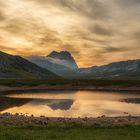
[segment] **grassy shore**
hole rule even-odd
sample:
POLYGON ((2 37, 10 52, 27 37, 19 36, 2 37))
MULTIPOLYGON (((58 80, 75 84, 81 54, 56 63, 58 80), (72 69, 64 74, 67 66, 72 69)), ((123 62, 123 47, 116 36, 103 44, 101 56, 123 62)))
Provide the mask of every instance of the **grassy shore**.
POLYGON ((56 85, 60 85, 65 86, 63 85, 79 86, 127 86, 125 87, 131 86, 140 87, 140 80, 118 80, 100 79, 102 80, 92 79, 62 79, 49 80, 29 79, 0 79, 0 85, 7 86, 15 87, 16 86, 32 86, 45 85, 49 85, 53 86, 56 85))
POLYGON ((139 140, 140 136, 140 125, 119 126, 109 126, 99 127, 82 125, 70 124, 65 125, 51 124, 53 125, 41 126, 34 126, 36 125, 28 126, 0 126, 0 140, 139 140))
POLYGON ((125 117, 106 117, 104 116, 96 118, 51 118, 45 117, 43 116, 39 117, 20 115, 14 115, 6 113, 0 115, 0 140, 139 140, 140 136, 140 117, 129 116, 125 117))
POLYGON ((15 79, 11 80, 5 79, 0 79, 0 91, 7 91, 28 90, 94 90, 113 91, 140 91, 140 81, 124 80, 99 80, 95 79, 97 80, 72 79, 67 79, 45 80, 25 79, 19 80, 15 79))

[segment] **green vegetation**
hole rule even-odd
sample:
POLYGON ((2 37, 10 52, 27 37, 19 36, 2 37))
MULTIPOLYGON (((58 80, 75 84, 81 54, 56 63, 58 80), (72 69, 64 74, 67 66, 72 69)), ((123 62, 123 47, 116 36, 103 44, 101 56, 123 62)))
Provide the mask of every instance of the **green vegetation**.
POLYGON ((4 79, 8 79, 6 78, 13 79, 28 79, 32 78, 43 79, 52 79, 57 78, 59 79, 60 77, 53 73, 48 70, 47 70, 36 65, 19 56, 14 56, 0 51, 0 77, 4 79))
POLYGON ((99 127, 82 125, 74 124, 67 124, 63 125, 53 124, 54 125, 40 126, 0 126, 0 140, 73 140, 71 139, 76 140, 139 140, 140 136, 140 126, 109 126, 99 127))
POLYGON ((135 86, 140 87, 140 81, 136 80, 106 80, 108 79, 101 80, 93 79, 95 80, 91 79, 88 80, 84 79, 59 79, 47 80, 31 79, 0 79, 0 85, 11 86, 29 86, 46 85, 61 85, 78 86, 135 86))

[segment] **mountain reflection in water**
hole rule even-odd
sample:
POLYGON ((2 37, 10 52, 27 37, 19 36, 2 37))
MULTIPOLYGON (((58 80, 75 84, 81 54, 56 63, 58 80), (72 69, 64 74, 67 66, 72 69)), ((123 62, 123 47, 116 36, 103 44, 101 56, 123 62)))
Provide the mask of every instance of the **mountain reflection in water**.
POLYGON ((32 99, 28 98, 30 99, 22 98, 15 98, 5 97, 1 97, 0 100, 0 111, 3 111, 9 108, 18 107, 22 106, 23 105, 28 103, 29 104, 33 106, 36 105, 34 106, 39 105, 45 105, 49 106, 52 110, 56 110, 58 109, 62 110, 66 110, 70 109, 72 104, 73 104, 74 101, 69 99, 32 99))
POLYGON ((140 104, 140 98, 129 98, 127 99, 123 99, 122 102, 132 103, 139 104, 140 104))
POLYGON ((33 105, 37 106, 35 105, 45 105, 49 106, 52 110, 57 110, 58 109, 62 110, 66 110, 70 109, 74 101, 70 99, 42 99, 36 100, 36 99, 31 102, 28 103, 33 106, 33 105))
POLYGON ((113 117, 116 116, 121 116, 130 115, 139 116, 140 114, 140 95, 139 93, 131 92, 118 92, 89 91, 45 91, 35 92, 31 91, 25 92, 20 92, 16 91, 18 92, 13 92, 1 93, 0 96, 0 113, 8 112, 13 114, 18 113, 26 114, 30 115, 32 114, 35 116, 41 116, 43 115, 49 117, 96 117, 104 115, 113 117))
POLYGON ((27 103, 28 102, 29 102, 33 99, 28 99, 18 98, 14 98, 4 97, 0 97, 0 111, 4 111, 4 110, 14 107, 19 107, 27 103))

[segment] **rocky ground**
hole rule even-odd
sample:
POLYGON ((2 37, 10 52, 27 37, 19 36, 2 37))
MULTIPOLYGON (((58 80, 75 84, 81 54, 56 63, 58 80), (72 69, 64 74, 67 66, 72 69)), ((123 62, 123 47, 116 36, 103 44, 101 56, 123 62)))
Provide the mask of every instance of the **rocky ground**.
POLYGON ((3 113, 5 114, 0 114, 0 125, 4 124, 7 125, 30 125, 34 124, 41 125, 45 125, 53 123, 57 124, 58 123, 66 124, 69 123, 84 124, 88 124, 96 126, 105 126, 124 125, 132 125, 130 124, 136 125, 140 125, 140 116, 135 116, 117 117, 109 117, 103 116, 96 118, 51 118, 43 116, 37 117, 32 116, 34 115, 28 116, 21 114, 17 114, 13 115, 8 113, 3 113))

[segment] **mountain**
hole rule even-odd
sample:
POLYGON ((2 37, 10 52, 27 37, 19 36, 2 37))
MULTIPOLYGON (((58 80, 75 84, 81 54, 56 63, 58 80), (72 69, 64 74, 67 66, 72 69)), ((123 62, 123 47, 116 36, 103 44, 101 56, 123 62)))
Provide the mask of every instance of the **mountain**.
POLYGON ((66 51, 58 52, 54 51, 47 56, 41 57, 37 56, 26 58, 33 63, 37 64, 39 66, 44 68, 48 68, 51 71, 63 77, 70 78, 74 78, 93 79, 140 79, 140 61, 139 59, 135 60, 131 60, 118 62, 114 62, 106 65, 89 67, 90 68, 78 68, 78 67, 74 59, 70 53, 66 51))
POLYGON ((78 69, 78 67, 74 59, 71 54, 67 51, 63 51, 59 52, 54 51, 47 56, 47 57, 49 60, 50 61, 53 63, 55 63, 66 67, 73 70, 78 69))
POLYGON ((117 62, 111 63, 106 65, 90 67, 91 68, 80 69, 77 71, 77 75, 85 77, 98 78, 110 78, 127 79, 140 79, 140 60, 138 59, 136 60, 132 60, 117 62))
POLYGON ((48 79, 56 78, 59 76, 57 76, 51 72, 46 69, 44 69, 40 67, 35 64, 34 64, 19 56, 15 56, 2 52, 0 52, 0 78, 3 79, 41 79, 39 78, 48 79))
POLYGON ((66 78, 74 78, 93 79, 132 79, 137 80, 135 79, 140 79, 140 61, 139 59, 135 60, 131 60, 118 62, 111 63, 106 65, 89 67, 90 68, 78 68, 78 67, 74 59, 70 53, 66 51, 58 52, 54 51, 47 56, 35 56, 29 57, 25 59, 19 56, 16 56, 12 55, 2 52, 0 52, 0 78, 3 79, 56 79, 60 77, 56 75, 59 75, 66 78))
POLYGON ((64 51, 58 52, 54 51, 52 52, 47 56, 32 56, 25 58, 29 61, 36 64, 37 65, 43 68, 46 68, 51 71, 61 76, 66 77, 66 75, 67 75, 78 69, 78 67, 74 59, 70 53, 66 51, 64 51))

